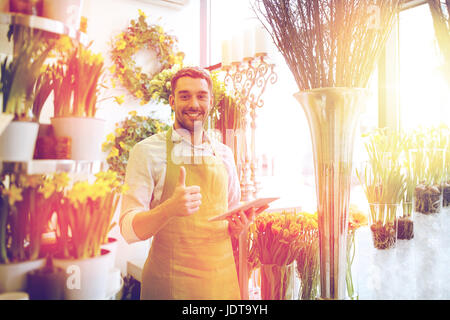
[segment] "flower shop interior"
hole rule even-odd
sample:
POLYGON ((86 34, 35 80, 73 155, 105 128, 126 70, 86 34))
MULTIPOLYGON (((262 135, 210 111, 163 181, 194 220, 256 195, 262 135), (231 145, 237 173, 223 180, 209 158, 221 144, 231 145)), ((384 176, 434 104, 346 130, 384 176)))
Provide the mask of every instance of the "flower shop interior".
POLYGON ((450 300, 450 28, 450 2, 435 0, 308 0, 0 0, 1 115, 0 122, 0 299, 13 300, 140 300, 143 272, 153 239, 128 243, 120 232, 121 201, 129 189, 125 176, 130 152, 139 141, 168 130, 174 123, 174 114, 169 103, 172 76, 183 67, 200 66, 211 76, 214 100, 204 126, 209 136, 228 146, 233 154, 242 205, 255 200, 270 203, 246 227, 232 247, 241 300, 450 300))

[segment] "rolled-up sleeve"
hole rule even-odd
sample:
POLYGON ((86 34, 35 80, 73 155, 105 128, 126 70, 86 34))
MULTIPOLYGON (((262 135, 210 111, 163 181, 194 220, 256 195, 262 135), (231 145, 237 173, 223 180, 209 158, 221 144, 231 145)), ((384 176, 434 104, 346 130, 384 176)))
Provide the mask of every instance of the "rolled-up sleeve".
POLYGON ((132 224, 134 216, 138 213, 149 210, 151 199, 155 185, 151 169, 149 166, 146 145, 137 143, 130 152, 126 171, 125 182, 129 188, 127 192, 123 195, 122 200, 121 212, 119 222, 121 233, 125 240, 130 244, 141 240, 135 233, 132 224))

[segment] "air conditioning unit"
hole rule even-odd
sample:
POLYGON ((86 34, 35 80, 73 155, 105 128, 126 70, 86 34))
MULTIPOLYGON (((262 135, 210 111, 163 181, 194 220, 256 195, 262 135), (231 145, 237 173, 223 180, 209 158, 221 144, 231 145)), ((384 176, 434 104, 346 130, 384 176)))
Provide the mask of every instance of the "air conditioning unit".
POLYGON ((156 5, 174 8, 180 8, 188 4, 189 0, 138 0, 138 1, 156 5))

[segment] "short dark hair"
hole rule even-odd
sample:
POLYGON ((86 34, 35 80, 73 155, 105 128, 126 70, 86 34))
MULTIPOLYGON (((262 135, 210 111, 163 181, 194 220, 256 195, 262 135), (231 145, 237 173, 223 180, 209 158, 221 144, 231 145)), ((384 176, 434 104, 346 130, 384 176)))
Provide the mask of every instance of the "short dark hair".
POLYGON ((179 78, 183 77, 187 77, 204 79, 207 81, 209 90, 210 90, 211 95, 213 93, 212 86, 213 88, 212 80, 210 75, 205 69, 198 67, 186 67, 181 69, 172 77, 171 84, 171 92, 173 96, 175 94, 176 84, 179 78))

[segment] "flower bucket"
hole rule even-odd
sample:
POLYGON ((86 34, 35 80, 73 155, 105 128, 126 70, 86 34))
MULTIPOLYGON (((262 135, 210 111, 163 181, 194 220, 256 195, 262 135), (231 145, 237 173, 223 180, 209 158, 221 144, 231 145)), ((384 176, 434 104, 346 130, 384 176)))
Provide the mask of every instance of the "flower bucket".
POLYGON ((75 117, 60 117, 56 118, 51 118, 51 123, 54 129, 55 137, 71 137, 71 159, 76 160, 89 160, 93 161, 97 160, 101 160, 102 156, 101 146, 104 139, 105 120, 93 118, 75 117))
POLYGON ((101 245, 101 248, 106 250, 110 251, 110 269, 112 269, 115 267, 115 263, 118 245, 118 239, 117 239, 113 237, 108 237, 108 242, 104 244, 101 245))
POLYGON ((63 259, 53 258, 53 265, 66 271, 66 278, 64 290, 64 300, 103 300, 107 298, 108 283, 110 267, 110 252, 102 249, 102 253, 101 256, 84 259, 63 259))
POLYGON ((260 270, 261 278, 261 300, 293 300, 294 298, 295 266, 294 262, 289 265, 285 265, 281 266, 274 264, 261 264, 260 270))
POLYGON ((41 268, 45 265, 45 259, 39 259, 37 260, 20 262, 16 263, 0 264, 0 293, 7 292, 21 291, 25 291, 27 287, 27 273, 41 268))
POLYGON ((34 152, 39 128, 39 124, 34 122, 16 121, 12 121, 0 136, 0 160, 7 161, 29 161, 33 159, 34 152))
MULTIPOLYGON (((32 15, 40 16, 42 13, 42 4, 43 6, 42 0, 9 0, 9 6, 10 12, 21 13, 21 14, 32 15)), ((0 1, 1 4, 3 2, 1 1, 0 1)))
POLYGON ((83 0, 57 0, 59 1, 51 0, 43 0, 42 16, 50 19, 57 20, 62 22, 70 27, 77 29, 79 28, 82 9, 83 4, 83 0))

